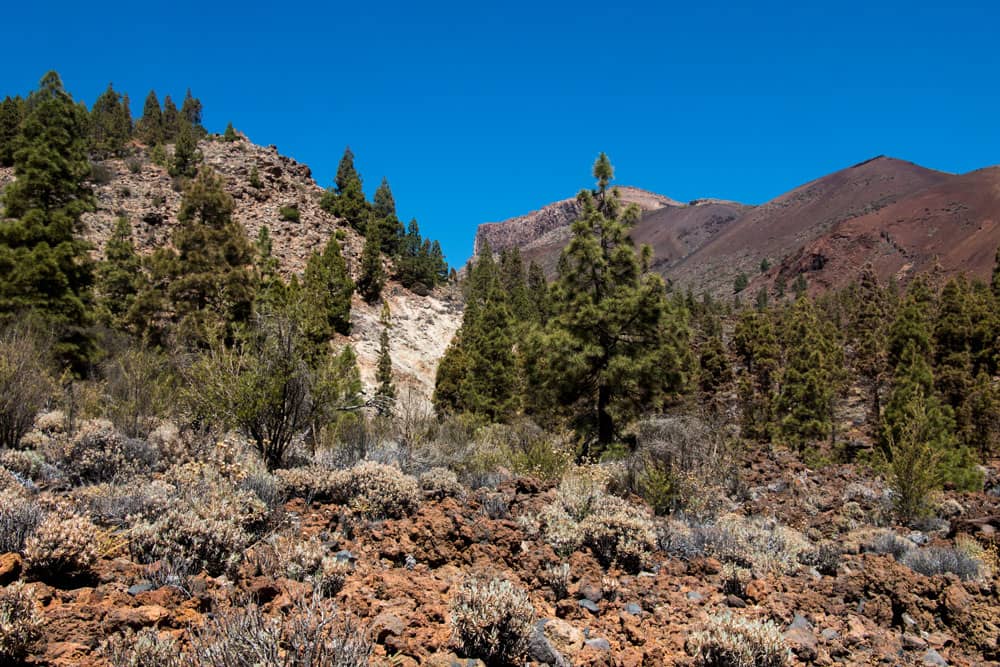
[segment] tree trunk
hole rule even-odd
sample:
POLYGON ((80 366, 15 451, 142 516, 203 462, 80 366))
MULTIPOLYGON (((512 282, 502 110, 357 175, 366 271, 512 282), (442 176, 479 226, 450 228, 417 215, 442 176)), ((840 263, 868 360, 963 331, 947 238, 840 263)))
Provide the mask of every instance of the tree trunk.
POLYGON ((598 443, 602 451, 612 442, 613 436, 613 421, 611 416, 608 411, 611 395, 610 388, 606 385, 601 385, 599 388, 597 411, 598 431, 598 443))

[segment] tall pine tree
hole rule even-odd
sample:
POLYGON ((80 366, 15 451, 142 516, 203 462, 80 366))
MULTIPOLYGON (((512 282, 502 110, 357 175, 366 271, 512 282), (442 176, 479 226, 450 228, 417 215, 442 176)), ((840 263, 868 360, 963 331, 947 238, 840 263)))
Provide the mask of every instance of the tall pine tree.
POLYGON ((393 380, 393 369, 390 351, 390 344, 391 314, 387 303, 384 301, 380 318, 382 329, 380 336, 379 353, 376 372, 376 380, 378 384, 375 394, 375 405, 379 415, 386 416, 391 415, 396 397, 396 390, 393 380))
POLYGON ((14 165, 14 159, 23 120, 26 112, 26 103, 19 97, 11 97, 7 96, 0 104, 0 166, 9 167, 14 165))
POLYGON ((101 157, 121 155, 131 136, 132 128, 132 121, 126 100, 109 84, 108 88, 95 101, 90 113, 90 136, 92 150, 101 157))
POLYGON ((87 329, 91 322, 90 294, 94 274, 88 246, 80 237, 81 215, 94 208, 94 198, 85 181, 90 172, 88 157, 88 116, 85 108, 73 101, 55 72, 48 72, 28 101, 29 112, 22 125, 20 146, 15 155, 15 180, 4 192, 5 219, 0 222, 0 317, 8 321, 28 315, 39 320, 39 324, 56 338, 55 355, 82 373, 95 350, 87 329))
POLYGON ((357 290, 360 296, 369 304, 376 303, 381 297, 381 293, 385 283, 386 275, 382 264, 381 249, 381 230, 373 218, 369 225, 361 260, 361 273, 357 282, 357 290))
POLYGON ((151 90, 145 101, 142 115, 136 125, 135 132, 136 138, 148 146, 153 146, 164 141, 163 117, 160 104, 155 92, 151 90))

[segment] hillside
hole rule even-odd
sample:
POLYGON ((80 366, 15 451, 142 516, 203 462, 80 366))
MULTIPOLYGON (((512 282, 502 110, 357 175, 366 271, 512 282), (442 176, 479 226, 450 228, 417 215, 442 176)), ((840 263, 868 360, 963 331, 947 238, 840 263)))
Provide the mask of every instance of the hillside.
MULTIPOLYGON (((354 278, 358 275, 364 239, 347 224, 322 210, 318 203, 323 190, 313 179, 309 167, 279 153, 275 146, 261 147, 244 138, 234 142, 202 140, 198 147, 206 164, 222 175, 235 202, 234 219, 243 225, 251 241, 263 226, 268 226, 281 273, 287 277, 302 271, 311 252, 321 250, 331 234, 340 233, 343 254, 354 278), (299 210, 299 221, 283 220, 280 210, 285 206, 299 210), (252 186, 250 176, 255 166, 259 177, 259 187, 252 186)), ((135 145, 136 156, 125 159, 111 159, 100 162, 93 185, 98 210, 84 215, 84 237, 95 246, 94 257, 99 257, 119 215, 128 217, 133 226, 133 237, 141 255, 170 242, 182 196, 166 169, 153 163, 147 150, 135 145)), ((461 321, 461 303, 444 287, 427 296, 419 296, 390 281, 384 290, 395 320, 391 356, 401 393, 427 402, 433 389, 436 364, 461 321)), ((352 303, 352 333, 346 340, 354 345, 365 388, 373 386, 378 347, 380 306, 369 306, 355 294, 352 303)), ((13 179, 13 169, 0 168, 0 189, 13 179)))
MULTIPOLYGON (((772 287, 779 276, 788 283, 803 272, 815 290, 839 287, 853 280, 866 262, 873 262, 881 278, 897 276, 904 280, 936 266, 945 276, 965 272, 983 278, 988 276, 1000 237, 997 220, 1000 213, 1000 169, 989 168, 962 175, 947 174, 897 159, 878 157, 812 181, 759 206, 714 200, 697 200, 686 205, 673 202, 646 212, 631 234, 636 243, 648 243, 654 248, 654 268, 677 285, 721 295, 731 294, 733 282, 741 273, 751 278, 750 288, 772 287), (762 276, 759 268, 765 258, 773 268, 762 276)), ((477 237, 500 241, 499 248, 515 244, 553 276, 558 255, 569 237, 570 209, 566 200, 519 218, 481 226, 477 237)))

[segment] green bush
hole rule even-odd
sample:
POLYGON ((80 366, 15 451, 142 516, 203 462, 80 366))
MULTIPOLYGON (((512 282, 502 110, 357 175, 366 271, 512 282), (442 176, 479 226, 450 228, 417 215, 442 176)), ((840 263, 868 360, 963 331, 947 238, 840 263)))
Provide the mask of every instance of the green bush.
POLYGON ((279 213, 282 220, 292 222, 300 222, 300 212, 297 206, 293 205, 289 206, 280 206, 279 213))

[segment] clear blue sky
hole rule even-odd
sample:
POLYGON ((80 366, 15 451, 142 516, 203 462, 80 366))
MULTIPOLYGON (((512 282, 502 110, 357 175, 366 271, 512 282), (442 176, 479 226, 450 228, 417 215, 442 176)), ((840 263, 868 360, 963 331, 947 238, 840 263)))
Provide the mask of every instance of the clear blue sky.
POLYGON ((960 172, 1000 162, 1000 10, 996 1, 929 3, 918 0, 825 2, 722 1, 625 3, 557 2, 452 3, 414 2, 231 3, 184 0, 170 3, 18 2, 5 5, 0 94, 28 92, 48 68, 59 71, 71 93, 90 104, 109 82, 130 95, 137 114, 150 87, 181 101, 187 86, 203 101, 207 129, 221 132, 228 120, 259 144, 276 144, 280 151, 310 165, 319 184, 329 186, 345 144, 353 148, 369 196, 384 174, 390 180, 402 219, 419 218, 423 232, 440 239, 452 265, 461 265, 470 253, 476 224, 526 212, 590 185, 589 167, 600 150, 610 153, 620 183, 641 186, 683 200, 711 196, 759 203, 819 175, 883 153, 942 170, 960 172))

